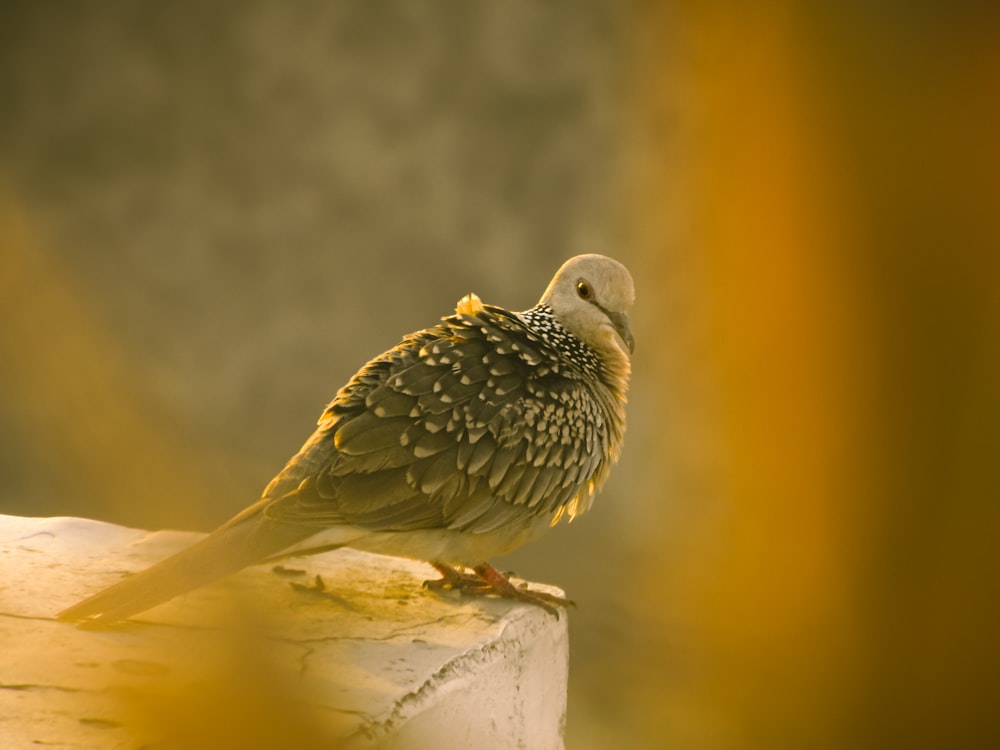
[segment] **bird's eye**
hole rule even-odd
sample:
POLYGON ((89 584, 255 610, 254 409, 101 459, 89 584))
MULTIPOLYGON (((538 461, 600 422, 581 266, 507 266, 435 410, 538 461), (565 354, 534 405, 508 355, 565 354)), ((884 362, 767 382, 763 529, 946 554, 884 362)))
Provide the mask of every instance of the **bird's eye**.
POLYGON ((578 294, 581 299, 588 300, 592 298, 593 294, 590 285, 585 281, 582 280, 577 283, 576 289, 578 294))

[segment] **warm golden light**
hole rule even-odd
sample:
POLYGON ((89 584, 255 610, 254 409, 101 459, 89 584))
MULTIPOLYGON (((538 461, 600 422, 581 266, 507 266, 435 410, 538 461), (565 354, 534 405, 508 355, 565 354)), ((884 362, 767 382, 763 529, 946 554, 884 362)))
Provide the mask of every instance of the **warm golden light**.
MULTIPOLYGON (((52 12, 28 3, 0 13, 0 100, 0 411, 4 429, 2 512, 35 515, 80 514, 138 526, 207 529, 250 503, 311 430, 324 405, 363 362, 454 309, 455 299, 525 310, 560 263, 575 253, 604 252, 629 266, 636 286, 627 433, 620 463, 588 512, 502 562, 524 577, 557 583, 573 600, 567 746, 708 749, 1000 747, 997 457, 1000 402, 1000 24, 988 5, 849 3, 590 2, 428 6, 389 3, 295 10, 250 2, 237 13, 216 5, 202 24, 167 6, 148 17, 112 9, 52 12)), ((165 715, 198 718, 196 707, 179 700, 165 715)))
POLYGON ((684 357, 660 363, 675 383, 703 382, 687 404, 661 392, 661 423, 679 444, 692 421, 709 434, 706 460, 660 474, 664 488, 686 471, 695 472, 704 492, 673 545, 650 545, 639 596, 655 591, 647 606, 675 623, 674 630, 647 633, 645 646, 668 654, 636 687, 643 732, 686 747, 897 747, 974 745, 995 734, 987 685, 997 667, 986 621, 996 623, 996 599, 978 597, 960 580, 981 573, 981 526, 998 520, 986 461, 974 457, 990 439, 966 417, 970 399, 996 417, 997 397, 982 390, 984 373, 998 368, 997 299, 1000 293, 1000 232, 996 185, 984 185, 973 153, 996 165, 997 151, 980 117, 999 122, 976 23, 957 12, 939 18, 885 15, 873 20, 856 10, 804 12, 783 4, 725 11, 688 4, 678 13, 645 10, 639 124, 670 109, 678 127, 640 144, 637 173, 645 188, 635 205, 651 276, 661 277, 687 266, 699 290, 679 292, 690 302, 679 318, 675 301, 663 296, 658 320, 682 328, 679 340, 696 340, 684 357), (676 212, 663 212, 663 196, 681 196, 676 212), (931 42, 949 51, 926 59, 931 42))

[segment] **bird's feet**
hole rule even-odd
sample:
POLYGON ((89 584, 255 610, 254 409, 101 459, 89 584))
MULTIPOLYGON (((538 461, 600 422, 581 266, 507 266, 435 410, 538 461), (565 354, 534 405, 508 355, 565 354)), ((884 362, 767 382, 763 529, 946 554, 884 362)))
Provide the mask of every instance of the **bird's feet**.
POLYGON ((464 594, 480 596, 497 596, 533 604, 542 608, 559 618, 562 608, 575 603, 566 598, 538 591, 529 590, 526 584, 516 585, 510 581, 508 577, 487 563, 475 566, 472 573, 464 572, 441 562, 430 562, 442 575, 441 579, 425 581, 424 586, 430 589, 457 590, 464 594))

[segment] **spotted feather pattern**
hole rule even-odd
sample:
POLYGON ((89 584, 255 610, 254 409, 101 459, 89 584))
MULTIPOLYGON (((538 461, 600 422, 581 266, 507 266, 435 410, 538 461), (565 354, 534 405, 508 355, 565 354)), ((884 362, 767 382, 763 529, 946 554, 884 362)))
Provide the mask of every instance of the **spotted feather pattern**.
POLYGON ((562 327, 546 305, 518 314, 472 300, 437 326, 407 336, 399 345, 369 362, 339 392, 324 412, 316 432, 266 490, 262 504, 268 519, 320 528, 345 523, 381 532, 441 528, 483 533, 545 515, 555 520, 585 510, 619 450, 623 428, 622 395, 603 376, 600 359, 592 349, 562 327))

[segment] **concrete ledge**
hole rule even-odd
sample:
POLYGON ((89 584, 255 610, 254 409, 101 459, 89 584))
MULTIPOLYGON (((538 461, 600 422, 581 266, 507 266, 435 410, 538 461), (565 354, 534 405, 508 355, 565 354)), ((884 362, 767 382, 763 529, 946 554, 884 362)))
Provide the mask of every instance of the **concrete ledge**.
POLYGON ((139 531, 79 518, 0 517, 0 747, 110 748, 169 747, 531 748, 541 750, 562 748, 568 661, 567 617, 556 618, 536 607, 497 600, 449 598, 423 590, 420 583, 435 573, 422 563, 346 550, 288 561, 281 570, 257 566, 106 630, 88 632, 53 620, 56 611, 198 539, 197 533, 139 531))

